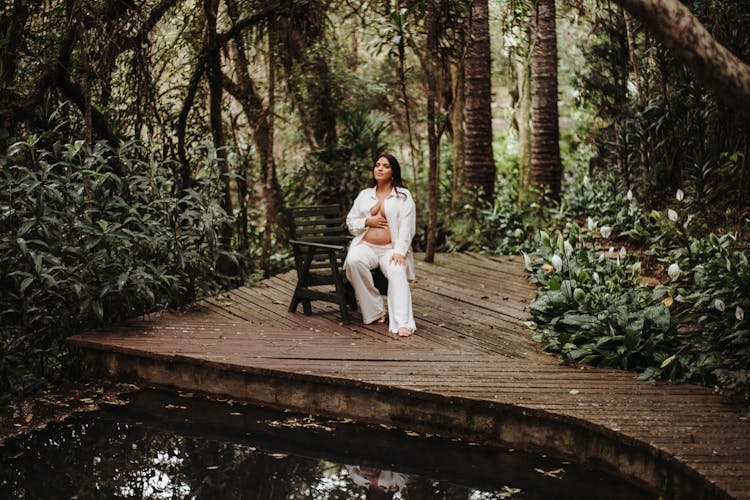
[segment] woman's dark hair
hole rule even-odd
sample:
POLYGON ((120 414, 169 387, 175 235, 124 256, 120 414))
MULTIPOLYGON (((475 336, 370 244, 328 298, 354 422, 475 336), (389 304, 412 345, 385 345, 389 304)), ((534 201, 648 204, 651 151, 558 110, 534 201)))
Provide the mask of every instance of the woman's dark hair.
MULTIPOLYGON (((388 153, 382 153, 376 157, 375 163, 379 158, 385 158, 387 159, 392 170, 392 176, 391 183, 394 188, 402 187, 403 188, 405 187, 402 178, 401 168, 399 163, 397 159, 392 155, 388 153)), ((370 182, 370 187, 378 186, 374 176, 374 163, 372 169, 373 173, 372 178, 370 182)), ((398 193, 397 189, 396 191, 397 195, 398 193)))

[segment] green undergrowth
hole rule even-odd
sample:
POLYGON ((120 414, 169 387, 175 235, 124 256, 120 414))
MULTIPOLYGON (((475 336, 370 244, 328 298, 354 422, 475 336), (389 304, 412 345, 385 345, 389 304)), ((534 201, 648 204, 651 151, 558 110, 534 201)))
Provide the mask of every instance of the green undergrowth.
POLYGON ((102 325, 156 310, 182 306, 217 290, 227 282, 215 273, 217 258, 234 258, 219 246, 219 230, 229 219, 218 203, 216 176, 206 175, 198 188, 173 195, 169 165, 149 159, 136 143, 121 144, 117 152, 101 142, 89 147, 83 142, 42 144, 41 138, 34 137, 11 146, 0 162, 0 393, 3 397, 24 394, 74 375, 78 368, 74 354, 64 345, 64 338, 80 329, 102 325))
POLYGON ((632 192, 619 193, 612 183, 594 183, 586 179, 570 189, 563 202, 552 214, 550 225, 559 229, 540 231, 534 239, 533 250, 524 256, 532 281, 538 285, 538 295, 531 308, 534 338, 572 362, 637 371, 639 379, 653 381, 661 379, 701 384, 748 403, 750 399, 750 325, 744 314, 750 307, 750 252, 746 241, 738 231, 712 232, 682 192, 661 211, 643 212, 632 192))

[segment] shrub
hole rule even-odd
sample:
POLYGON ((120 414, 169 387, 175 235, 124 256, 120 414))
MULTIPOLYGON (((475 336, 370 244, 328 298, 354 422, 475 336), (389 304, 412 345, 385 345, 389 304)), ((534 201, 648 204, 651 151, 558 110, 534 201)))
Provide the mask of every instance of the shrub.
POLYGON ((82 328, 105 324, 168 307, 180 307, 218 289, 222 282, 214 273, 214 264, 219 255, 228 255, 218 246, 218 230, 228 219, 209 189, 216 179, 204 178, 202 190, 191 190, 176 197, 171 194, 170 171, 165 164, 144 159, 142 149, 135 143, 122 144, 116 152, 102 142, 89 147, 82 141, 66 144, 55 143, 51 150, 41 149, 36 137, 10 147, 0 167, 0 341, 0 388, 4 394, 26 392, 56 379, 66 370, 76 369, 63 341, 66 336, 82 328))

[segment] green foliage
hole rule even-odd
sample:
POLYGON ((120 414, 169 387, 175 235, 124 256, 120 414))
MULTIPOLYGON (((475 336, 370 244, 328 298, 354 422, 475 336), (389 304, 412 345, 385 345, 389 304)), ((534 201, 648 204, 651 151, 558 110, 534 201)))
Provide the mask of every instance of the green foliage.
POLYGON ((539 288, 538 297, 531 307, 536 340, 543 341, 548 349, 562 354, 571 361, 638 371, 643 380, 666 378, 718 387, 724 393, 750 401, 750 383, 746 369, 750 364, 750 328, 743 313, 750 308, 750 255, 746 243, 739 242, 734 234, 704 236, 706 227, 697 223, 695 215, 685 214, 692 205, 681 191, 677 195, 678 204, 664 213, 655 211, 645 216, 635 200, 599 183, 586 181, 570 188, 564 203, 567 208, 555 214, 561 220, 565 213, 575 213, 580 220, 585 212, 589 214, 584 224, 566 223, 564 231, 540 232, 533 255, 525 257, 539 288), (637 232, 641 242, 650 245, 644 256, 662 262, 668 269, 667 283, 651 288, 640 283, 641 261, 623 247, 617 252, 607 239, 631 237, 637 232))
POLYGON ((214 274, 214 262, 224 253, 218 245, 218 229, 229 220, 212 194, 217 178, 205 178, 199 190, 191 190, 178 197, 171 196, 168 165, 140 158, 143 151, 134 143, 122 144, 117 152, 101 142, 89 147, 82 141, 66 144, 55 143, 51 150, 40 149, 36 136, 13 145, 2 159, 0 174, 0 294, 0 388, 4 394, 22 392, 58 377, 71 361, 62 341, 69 334, 81 328, 109 323, 163 308, 181 306, 218 289, 222 281, 214 274))
POLYGON ((550 209, 552 219, 561 222, 572 220, 583 220, 590 217, 596 219, 598 225, 610 227, 615 237, 624 236, 637 237, 644 234, 647 219, 631 190, 622 190, 613 179, 608 177, 591 180, 587 175, 577 175, 572 178, 572 182, 567 183, 559 206, 550 209))
POLYGON ((509 175, 498 181, 498 191, 490 204, 478 198, 479 202, 475 204, 467 204, 449 218, 443 231, 441 250, 450 251, 478 251, 494 254, 515 254, 528 249, 536 226, 532 211, 535 207, 521 207, 518 201, 517 175, 509 175))
POLYGON ((675 317, 691 340, 691 348, 681 353, 676 360, 689 375, 685 377, 710 385, 718 385, 726 392, 739 395, 750 401, 750 382, 747 371, 750 360, 750 325, 744 313, 750 308, 750 251, 746 245, 739 246, 735 235, 731 233, 718 236, 712 233, 707 236, 693 235, 689 229, 694 218, 670 209, 669 217, 662 218, 664 228, 658 232, 649 253, 663 255, 661 259, 670 269, 670 284, 657 290, 675 304, 675 317))
POLYGON ((624 248, 618 252, 601 250, 596 229, 581 229, 577 224, 567 224, 565 236, 561 231, 550 235, 541 231, 535 262, 533 280, 540 285, 539 297, 531 307, 532 316, 536 326, 538 340, 545 339, 549 349, 560 352, 569 360, 603 366, 642 371, 663 361, 675 348, 677 340, 669 311, 648 288, 639 285, 640 263, 634 255, 628 255, 624 248))
POLYGON ((384 152, 386 147, 382 136, 389 126, 387 116, 382 113, 374 111, 369 112, 356 107, 343 116, 342 121, 343 125, 340 143, 329 149, 313 152, 285 181, 284 189, 291 205, 300 204, 340 204, 343 210, 349 207, 359 191, 364 188, 372 177, 372 166, 378 154, 384 152))
MULTIPOLYGON (((637 22, 632 22, 634 41, 632 57, 640 70, 635 74, 626 38, 626 28, 621 9, 606 7, 593 12, 598 34, 585 49, 586 64, 580 68, 581 101, 595 108, 591 132, 598 154, 592 168, 615 174, 625 189, 631 188, 645 198, 658 198, 680 187, 693 196, 698 211, 723 222, 726 208, 747 207, 748 199, 744 194, 750 187, 747 162, 740 160, 747 151, 747 121, 739 111, 724 105, 716 94, 707 91, 666 48, 646 35, 637 22)), ((714 1, 690 0, 684 2, 703 24, 712 27, 712 35, 741 58, 750 55, 750 33, 747 29, 747 2, 740 0, 714 1)))

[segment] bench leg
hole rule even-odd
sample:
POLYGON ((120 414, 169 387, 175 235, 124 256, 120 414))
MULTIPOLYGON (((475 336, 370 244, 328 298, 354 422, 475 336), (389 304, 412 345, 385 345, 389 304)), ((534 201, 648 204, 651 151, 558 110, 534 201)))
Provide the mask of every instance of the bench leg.
POLYGON ((298 305, 300 301, 297 297, 295 292, 291 301, 288 311, 292 313, 296 313, 296 310, 298 305))

